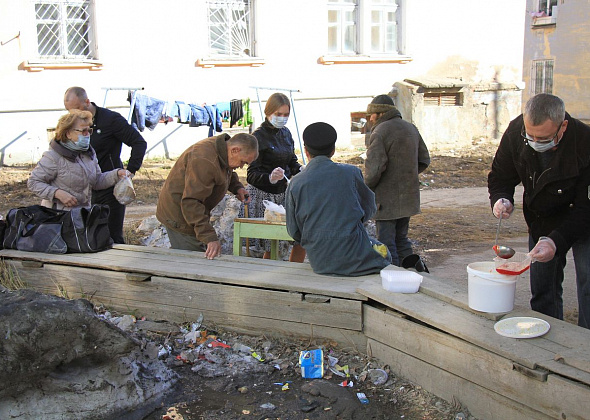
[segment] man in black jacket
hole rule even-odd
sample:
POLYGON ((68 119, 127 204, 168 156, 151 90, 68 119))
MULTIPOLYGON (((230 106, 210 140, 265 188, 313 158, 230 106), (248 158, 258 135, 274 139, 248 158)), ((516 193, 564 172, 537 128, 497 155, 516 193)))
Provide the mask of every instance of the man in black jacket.
POLYGON ((566 113, 563 101, 554 95, 540 93, 528 100, 523 114, 512 121, 505 132, 495 156, 488 178, 488 188, 494 216, 508 218, 514 209, 514 187, 521 182, 524 186, 523 211, 529 231, 529 243, 530 255, 535 262, 531 264, 530 277, 532 297, 530 303, 533 310, 563 320, 562 286, 567 252, 572 247, 575 264, 579 312, 578 325, 590 329, 590 127, 566 113))
MULTIPOLYGON (((80 87, 71 87, 66 90, 64 97, 64 105, 67 110, 77 109, 90 111, 93 115, 93 131, 90 142, 96 153, 99 165, 103 173, 116 168, 124 168, 120 156, 123 143, 131 148, 131 155, 126 169, 133 175, 141 166, 147 146, 146 142, 136 129, 130 126, 125 118, 118 113, 105 108, 99 107, 88 99, 86 91, 80 87)), ((113 195, 113 187, 104 190, 93 191, 92 204, 106 204, 110 207, 109 222, 109 229, 114 243, 124 243, 123 224, 125 213, 125 206, 119 203, 113 195)))

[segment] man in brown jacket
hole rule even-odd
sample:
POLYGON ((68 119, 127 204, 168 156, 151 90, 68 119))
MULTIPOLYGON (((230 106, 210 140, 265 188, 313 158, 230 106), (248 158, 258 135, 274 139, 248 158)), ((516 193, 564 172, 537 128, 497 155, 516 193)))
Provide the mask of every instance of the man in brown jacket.
POLYGON ((367 112, 370 116, 371 129, 367 143, 367 157, 365 163, 365 182, 374 192, 378 211, 375 216, 377 231, 377 239, 388 247, 392 257, 392 264, 400 266, 404 258, 413 255, 411 241, 407 238, 410 217, 420 212, 420 187, 418 174, 424 171, 430 164, 429 152, 417 128, 412 124, 403 120, 391 97, 387 95, 377 95, 368 106, 367 112))
POLYGON ((171 170, 160 193, 156 213, 157 219, 166 227, 172 248, 205 252, 206 259, 212 259, 221 254, 221 244, 213 227, 210 222, 210 212, 223 198, 228 190, 237 196, 240 201, 248 203, 249 199, 245 189, 234 170, 252 162, 258 157, 258 142, 254 136, 242 132, 231 137, 226 133, 197 142, 184 151, 171 170))

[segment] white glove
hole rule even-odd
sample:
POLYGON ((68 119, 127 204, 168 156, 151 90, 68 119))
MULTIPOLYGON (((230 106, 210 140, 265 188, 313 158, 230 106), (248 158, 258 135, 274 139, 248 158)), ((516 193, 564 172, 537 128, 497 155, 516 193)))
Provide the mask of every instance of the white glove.
POLYGON ((508 199, 503 198, 498 200, 497 200, 493 207, 493 213, 496 218, 509 218, 514 209, 513 205, 508 199))
POLYGON ((275 184, 284 177, 284 172, 283 168, 279 167, 278 167, 273 170, 269 176, 269 180, 271 184, 275 184))
POLYGON ((528 254, 531 257, 532 261, 545 262, 552 260, 554 258, 556 251, 556 246, 554 242, 551 238, 547 237, 540 237, 539 240, 535 246, 528 254))

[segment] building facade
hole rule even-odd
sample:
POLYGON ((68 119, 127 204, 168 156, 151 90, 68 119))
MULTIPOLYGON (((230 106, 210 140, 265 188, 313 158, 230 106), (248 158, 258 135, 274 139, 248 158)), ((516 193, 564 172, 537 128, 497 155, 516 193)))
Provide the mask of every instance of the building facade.
MULTIPOLYGON (((445 2, 426 0, 174 0, 165 2, 150 0, 0 0, 0 150, 4 164, 36 161, 47 147, 48 134, 63 111, 63 93, 70 86, 84 86, 92 101, 128 115, 127 89, 141 89, 142 94, 162 100, 199 104, 214 104, 235 99, 250 99, 255 128, 263 119, 260 111, 271 93, 279 89, 292 98, 295 110, 288 124, 296 139, 311 122, 326 121, 338 130, 338 147, 347 147, 354 143, 354 134, 351 130, 351 113, 364 111, 374 95, 391 92, 393 84, 409 78, 430 77, 458 78, 467 83, 496 83, 520 84, 522 76, 523 23, 526 0, 498 0, 493 4, 503 18, 501 28, 491 16, 500 15, 481 12, 487 4, 480 0, 452 0, 445 2)), ((148 143, 148 157, 176 156, 192 143, 207 137, 209 128, 180 125, 173 121, 142 132, 148 143)), ((440 141, 434 129, 425 141, 433 149, 440 141)), ((473 139, 456 137, 457 147, 473 139)), ((420 129, 430 124, 429 119, 419 118, 420 129)), ((501 121, 498 128, 500 132, 509 121, 501 121)))

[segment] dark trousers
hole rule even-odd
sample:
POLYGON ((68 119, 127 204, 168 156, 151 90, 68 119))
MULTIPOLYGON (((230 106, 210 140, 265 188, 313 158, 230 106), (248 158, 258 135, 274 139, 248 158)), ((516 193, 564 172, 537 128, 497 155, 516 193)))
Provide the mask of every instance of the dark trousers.
MULTIPOLYGON (((544 263, 536 262, 530 265, 530 281, 532 297, 530 303, 533 310, 558 319, 563 319, 563 292, 564 268, 566 264, 566 255, 557 254, 552 260, 544 263)), ((585 328, 590 328, 590 237, 579 240, 572 246, 576 275, 578 302, 578 325, 585 328)), ((529 249, 533 248, 536 243, 529 235, 529 249)))
POLYGON ((196 239, 195 235, 188 235, 166 228, 167 232, 170 243, 172 249, 178 249, 194 251, 205 252, 207 248, 207 245, 196 239))
POLYGON ((411 242, 407 237, 408 233, 410 217, 391 220, 376 220, 377 238, 380 242, 387 246, 391 255, 393 265, 400 266, 402 260, 407 256, 413 254, 411 242))
POLYGON ((108 224, 111 237, 115 243, 121 244, 125 243, 123 231, 123 225, 126 206, 119 203, 113 194, 114 187, 106 189, 93 191, 92 198, 92 204, 99 204, 108 205, 110 209, 108 224))

